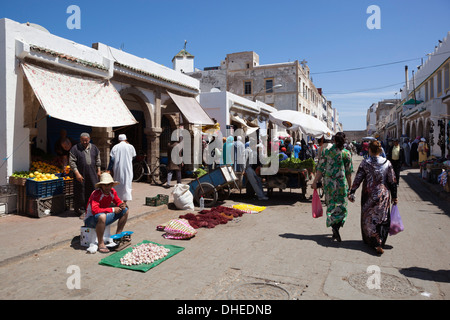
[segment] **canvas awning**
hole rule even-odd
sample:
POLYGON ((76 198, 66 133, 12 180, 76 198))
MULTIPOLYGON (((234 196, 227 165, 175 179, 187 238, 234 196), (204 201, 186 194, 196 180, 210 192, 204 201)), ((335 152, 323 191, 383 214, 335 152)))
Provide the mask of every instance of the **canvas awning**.
POLYGON ((249 135, 259 129, 259 127, 250 127, 246 121, 240 117, 236 115, 230 115, 230 119, 236 122, 241 124, 246 134, 249 135))
POLYGON ((320 120, 319 119, 301 112, 290 110, 283 110, 275 112, 269 114, 269 120, 273 123, 289 130, 299 130, 303 133, 315 137, 319 137, 324 135, 331 138, 332 134, 331 130, 327 127, 325 123, 320 120))
POLYGON ((215 125, 213 121, 204 110, 196 99, 192 97, 181 96, 170 92, 167 92, 172 100, 173 100, 178 107, 181 112, 190 124, 211 125, 215 125))
POLYGON ((405 105, 417 105, 422 103, 424 101, 420 100, 410 99, 404 103, 402 104, 405 105))
POLYGON ((114 87, 109 81, 72 75, 58 72, 25 63, 21 63, 22 67, 27 78, 34 92, 42 107, 49 116, 59 119, 83 125, 95 127, 114 127, 132 125, 137 123, 137 122, 123 101, 120 95, 114 87))

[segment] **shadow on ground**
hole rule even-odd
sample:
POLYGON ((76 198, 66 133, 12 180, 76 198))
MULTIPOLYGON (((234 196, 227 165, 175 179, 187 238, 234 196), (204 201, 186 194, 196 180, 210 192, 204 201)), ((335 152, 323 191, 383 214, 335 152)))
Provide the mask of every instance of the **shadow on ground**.
MULTIPOLYGON (((361 240, 347 240, 343 239, 342 242, 332 241, 331 232, 330 234, 326 234, 306 235, 289 233, 279 234, 280 237, 288 239, 293 239, 309 241, 313 241, 320 245, 324 247, 333 247, 359 251, 376 256, 377 254, 375 250, 367 245, 361 240)), ((385 250, 389 250, 393 248, 393 247, 389 245, 385 245, 384 248, 385 250)))

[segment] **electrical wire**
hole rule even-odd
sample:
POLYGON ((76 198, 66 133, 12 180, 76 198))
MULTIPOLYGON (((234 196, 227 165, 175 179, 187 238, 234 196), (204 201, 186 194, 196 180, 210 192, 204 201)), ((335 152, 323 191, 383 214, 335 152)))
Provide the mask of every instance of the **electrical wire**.
POLYGON ((380 87, 364 89, 354 90, 356 91, 344 92, 327 92, 327 94, 332 95, 342 95, 355 93, 359 93, 376 90, 383 89, 404 84, 404 82, 400 82, 398 83, 392 84, 380 87))
MULTIPOLYGON (((343 72, 353 71, 366 69, 380 67, 385 66, 402 63, 421 59, 422 57, 417 58, 409 59, 379 64, 369 66, 357 67, 344 69, 334 70, 319 72, 312 72, 310 73, 311 75, 324 74, 336 73, 343 72)), ((448 52, 444 52, 435 54, 429 54, 435 56, 445 54, 449 54, 450 52, 450 51, 446 51, 448 52)))
MULTIPOLYGON (((327 94, 332 95, 342 95, 347 94, 358 93, 376 90, 381 89, 383 89, 395 86, 402 85, 406 82, 403 81, 401 82, 383 86, 381 87, 377 87, 365 89, 361 89, 348 92, 327 92, 327 94)), ((428 73, 427 75, 423 75, 419 77, 414 76, 414 80, 419 82, 420 83, 428 77, 429 77, 428 73)), ((409 80, 412 81, 412 79, 409 80)), ((416 88, 415 88, 416 90, 418 89, 416 88)))

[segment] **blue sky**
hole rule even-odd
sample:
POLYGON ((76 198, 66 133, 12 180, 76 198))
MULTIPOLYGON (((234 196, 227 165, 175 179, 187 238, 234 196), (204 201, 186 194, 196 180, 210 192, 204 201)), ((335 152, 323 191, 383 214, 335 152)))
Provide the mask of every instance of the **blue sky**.
POLYGON ((96 1, 58 0, 22 0, 19 5, 15 2, 2 0, 0 8, 0 18, 7 18, 20 22, 30 22, 42 25, 53 34, 90 46, 96 42, 101 42, 170 67, 173 56, 183 48, 184 40, 188 41, 187 50, 195 56, 195 67, 201 69, 205 67, 219 65, 229 52, 254 51, 260 56, 260 65, 306 59, 311 71, 314 84, 320 88, 337 109, 345 130, 365 130, 366 111, 372 103, 384 99, 395 98, 404 81, 404 66, 408 64, 410 72, 420 65, 420 58, 426 59, 426 54, 432 52, 439 39, 443 39, 450 30, 450 0, 444 0, 371 0, 313 1, 291 0, 228 0, 224 1, 210 0, 160 0, 96 1), (77 5, 81 10, 81 29, 68 29, 66 23, 70 15, 66 11, 69 5, 77 5), (369 29, 366 23, 371 14, 366 12, 369 5, 377 5, 380 9, 380 29, 369 29), (410 61, 354 71, 329 73, 330 71, 385 64, 404 60, 410 61))

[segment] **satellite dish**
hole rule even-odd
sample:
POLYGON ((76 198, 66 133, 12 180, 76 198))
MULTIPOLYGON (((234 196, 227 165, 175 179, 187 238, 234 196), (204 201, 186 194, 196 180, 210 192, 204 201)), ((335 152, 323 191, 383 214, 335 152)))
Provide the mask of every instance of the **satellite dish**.
POLYGON ((50 33, 47 29, 37 24, 32 23, 28 22, 27 23, 23 23, 23 25, 26 25, 37 29, 47 33, 50 33))
POLYGON ((209 91, 212 92, 221 92, 221 90, 217 88, 213 88, 209 91))

